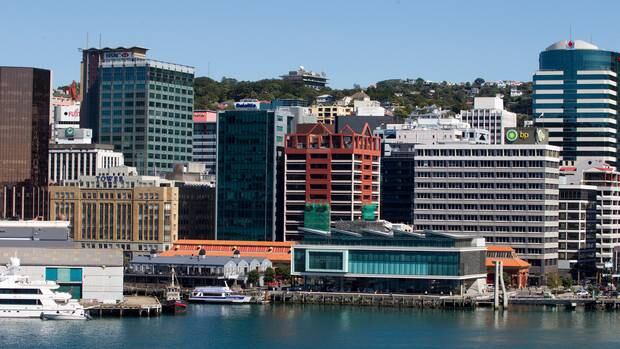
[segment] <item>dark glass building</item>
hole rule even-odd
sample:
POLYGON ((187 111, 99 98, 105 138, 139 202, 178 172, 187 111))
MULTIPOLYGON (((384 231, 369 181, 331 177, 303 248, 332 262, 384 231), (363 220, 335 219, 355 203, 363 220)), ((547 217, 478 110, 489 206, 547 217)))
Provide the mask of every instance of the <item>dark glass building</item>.
POLYGON ((617 123, 618 105, 618 95, 617 76, 620 65, 620 53, 602 50, 590 43, 580 40, 570 41, 566 40, 555 43, 539 54, 539 69, 533 76, 533 111, 535 124, 549 129, 549 143, 562 147, 561 156, 563 160, 573 161, 580 157, 593 157, 600 158, 613 165, 617 164, 618 131, 619 123, 617 123))
POLYGON ((194 183, 190 182, 184 183, 180 181, 175 184, 179 189, 179 206, 178 235, 179 239, 204 240, 211 240, 215 239, 215 188, 207 184, 198 182, 194 183))
POLYGON ((50 134, 50 107, 51 75, 50 70, 20 67, 0 67, 0 218, 15 217, 26 219, 47 215, 47 198, 45 188, 47 184, 48 147, 50 134))
POLYGON ((283 169, 283 151, 286 122, 282 116, 276 116, 275 111, 261 111, 253 110, 235 110, 219 113, 217 125, 217 148, 216 239, 223 240, 239 240, 272 241, 283 239, 283 183, 281 173, 278 168, 283 169))
POLYGON ((413 144, 403 143, 393 143, 389 144, 383 143, 383 153, 381 159, 381 210, 382 218, 393 223, 400 223, 413 224, 415 177, 415 152, 413 144))

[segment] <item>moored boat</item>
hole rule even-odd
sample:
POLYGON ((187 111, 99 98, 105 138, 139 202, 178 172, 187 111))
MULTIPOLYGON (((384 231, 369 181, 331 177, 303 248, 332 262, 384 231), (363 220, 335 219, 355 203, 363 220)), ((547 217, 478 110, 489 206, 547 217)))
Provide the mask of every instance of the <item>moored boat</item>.
POLYGON ((189 300, 191 302, 213 303, 228 304, 243 304, 250 303, 252 297, 233 292, 226 283, 225 286, 197 287, 193 290, 189 300))
POLYGON ((54 291, 59 288, 59 285, 51 281, 30 281, 27 276, 19 274, 20 262, 17 257, 12 257, 7 267, 7 271, 0 275, 0 318, 33 318, 67 320, 86 320, 88 317, 83 306, 68 293, 54 291))
POLYGON ((174 268, 172 268, 171 273, 171 283, 168 287, 167 285, 165 294, 166 298, 162 303, 162 312, 169 314, 180 314, 185 313, 187 308, 187 304, 181 299, 181 288, 178 282, 174 268))

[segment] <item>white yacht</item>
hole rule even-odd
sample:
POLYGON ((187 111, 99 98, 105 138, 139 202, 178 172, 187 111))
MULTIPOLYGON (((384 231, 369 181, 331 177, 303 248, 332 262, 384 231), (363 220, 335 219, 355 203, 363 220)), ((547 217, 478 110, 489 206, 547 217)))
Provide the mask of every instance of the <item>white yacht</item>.
POLYGON ((235 293, 226 285, 223 287, 219 286, 209 287, 197 287, 192 291, 191 296, 187 299, 192 302, 217 303, 240 304, 244 303, 248 303, 251 301, 251 297, 235 293))
POLYGON ((19 274, 20 260, 16 257, 12 257, 5 273, 0 274, 0 318, 33 318, 67 320, 86 320, 88 317, 83 306, 78 303, 77 300, 72 300, 70 293, 58 292, 53 291, 59 288, 59 285, 51 281, 30 281, 27 276, 19 274))

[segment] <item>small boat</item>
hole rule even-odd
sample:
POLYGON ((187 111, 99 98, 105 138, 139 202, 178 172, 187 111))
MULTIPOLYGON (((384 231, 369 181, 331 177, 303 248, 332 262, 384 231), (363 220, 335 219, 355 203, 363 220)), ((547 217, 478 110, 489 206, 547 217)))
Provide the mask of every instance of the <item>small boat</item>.
POLYGON ((171 273, 171 283, 166 289, 166 300, 162 304, 162 312, 169 314, 181 314, 186 312, 187 306, 185 302, 181 300, 181 288, 178 282, 174 268, 172 268, 171 273))
POLYGON ((236 293, 231 290, 226 283, 224 287, 220 286, 210 287, 196 287, 189 298, 190 302, 214 303, 225 304, 245 304, 250 303, 251 297, 236 293))
POLYGON ((85 320, 89 318, 84 308, 77 300, 72 299, 71 294, 64 292, 58 292, 59 286, 56 282, 50 281, 32 281, 26 276, 20 274, 20 260, 16 257, 11 257, 5 273, 0 274, 0 318, 33 318, 63 320, 85 320))

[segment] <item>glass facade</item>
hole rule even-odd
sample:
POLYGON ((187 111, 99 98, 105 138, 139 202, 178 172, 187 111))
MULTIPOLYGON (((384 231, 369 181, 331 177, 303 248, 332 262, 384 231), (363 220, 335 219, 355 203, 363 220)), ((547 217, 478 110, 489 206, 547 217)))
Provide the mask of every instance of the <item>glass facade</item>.
POLYGON ((351 251, 349 254, 349 272, 356 274, 379 274, 402 275, 449 275, 454 276, 459 275, 459 253, 413 252, 377 251, 351 251))
POLYGON ((563 160, 575 160, 579 157, 601 157, 615 165, 617 158, 618 135, 617 110, 617 75, 620 66, 619 53, 594 49, 551 49, 540 53, 539 70, 534 76, 533 95, 533 112, 536 124, 549 129, 550 144, 563 147, 561 154, 563 160))
POLYGON ((309 251, 308 254, 309 259, 308 262, 308 270, 329 271, 345 271, 344 266, 344 256, 343 252, 331 252, 313 251, 309 251))
POLYGON ((174 163, 187 162, 192 160, 193 109, 193 69, 146 60, 132 60, 103 64, 100 69, 99 143, 112 144, 125 155, 125 165, 137 167, 139 172, 144 175, 154 175, 158 173, 171 171, 174 163))
POLYGON ((46 281, 55 281, 60 287, 56 290, 59 292, 66 292, 71 294, 73 299, 82 299, 82 268, 68 268, 46 267, 45 278, 46 281))
POLYGON ((283 149, 276 139, 276 125, 284 122, 277 120, 274 111, 242 110, 234 110, 218 114, 217 183, 217 211, 216 238, 223 240, 239 240, 270 241, 276 239, 276 194, 276 168, 283 159, 283 149))

